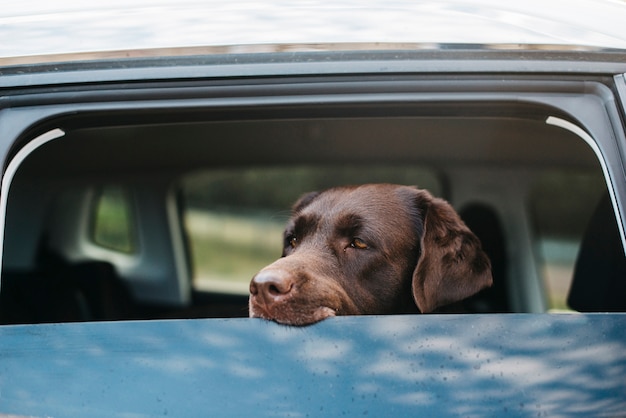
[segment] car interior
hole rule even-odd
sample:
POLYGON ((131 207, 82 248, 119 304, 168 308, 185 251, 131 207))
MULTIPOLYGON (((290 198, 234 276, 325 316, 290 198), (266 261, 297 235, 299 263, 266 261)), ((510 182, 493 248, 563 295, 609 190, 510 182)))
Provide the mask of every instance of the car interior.
POLYGON ((63 135, 34 149, 18 164, 7 199, 0 299, 1 324, 168 318, 247 317, 248 284, 255 272, 281 255, 283 226, 296 199, 304 193, 336 185, 381 182, 415 185, 449 201, 481 241, 492 262, 494 286, 464 302, 468 313, 503 313, 625 310, 624 255, 604 172, 595 152, 577 133, 546 122, 551 116, 577 122, 551 107, 511 102, 493 104, 456 102, 444 104, 432 103, 409 106, 386 103, 363 103, 211 109, 145 109, 64 115, 31 132, 26 141, 52 128, 62 129, 63 135))

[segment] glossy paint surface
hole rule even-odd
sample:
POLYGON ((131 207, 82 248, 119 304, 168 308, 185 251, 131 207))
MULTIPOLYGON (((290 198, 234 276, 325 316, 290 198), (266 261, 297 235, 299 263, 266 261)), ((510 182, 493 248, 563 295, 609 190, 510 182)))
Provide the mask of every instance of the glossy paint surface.
POLYGON ((339 317, 305 328, 291 328, 256 319, 199 320, 7 326, 0 328, 0 413, 41 416, 398 416, 497 416, 620 415, 626 408, 626 314, 565 315, 513 314, 509 315, 459 315, 339 317))

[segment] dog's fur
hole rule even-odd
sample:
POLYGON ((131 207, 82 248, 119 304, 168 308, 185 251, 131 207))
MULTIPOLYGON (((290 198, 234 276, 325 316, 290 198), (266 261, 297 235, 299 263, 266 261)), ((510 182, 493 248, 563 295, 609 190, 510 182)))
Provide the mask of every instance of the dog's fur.
POLYGON ((308 325, 332 316, 343 315, 405 313, 417 312, 428 313, 469 297, 492 284, 490 263, 477 238, 465 225, 447 202, 417 188, 386 184, 370 184, 353 187, 342 187, 306 194, 293 206, 293 213, 285 231, 283 256, 256 274, 250 285, 249 312, 251 317, 258 317, 290 325, 308 325))

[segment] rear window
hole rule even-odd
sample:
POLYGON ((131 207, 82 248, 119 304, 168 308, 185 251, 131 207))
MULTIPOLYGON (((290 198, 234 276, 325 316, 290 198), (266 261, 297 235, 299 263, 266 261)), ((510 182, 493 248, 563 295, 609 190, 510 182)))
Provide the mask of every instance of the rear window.
POLYGON ((134 224, 131 201, 131 196, 129 191, 123 187, 119 186, 105 186, 98 189, 94 205, 91 235, 92 241, 99 246, 116 251, 127 253, 131 253, 135 251, 134 224))

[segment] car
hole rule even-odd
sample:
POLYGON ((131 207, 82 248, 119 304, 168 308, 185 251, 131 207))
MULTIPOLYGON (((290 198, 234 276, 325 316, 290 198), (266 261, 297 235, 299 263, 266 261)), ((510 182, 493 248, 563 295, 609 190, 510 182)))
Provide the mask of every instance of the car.
POLYGON ((580 2, 578 12, 567 2, 504 4, 487 0, 427 3, 375 2, 366 6, 348 1, 323 4, 185 2, 91 5, 27 2, 0 11, 0 36, 16 41, 0 45, 0 154, 3 164, 0 204, 1 248, 0 315, 0 414, 27 416, 536 416, 620 416, 626 409, 626 265, 624 256, 626 192, 626 38, 623 34, 626 4, 618 1, 580 2), (247 316, 249 283, 254 273, 280 256, 283 228, 295 200, 304 193, 337 185, 374 182, 417 185, 450 202, 477 236, 491 260, 495 285, 464 302, 464 314, 338 316, 307 327, 291 327, 247 316))

